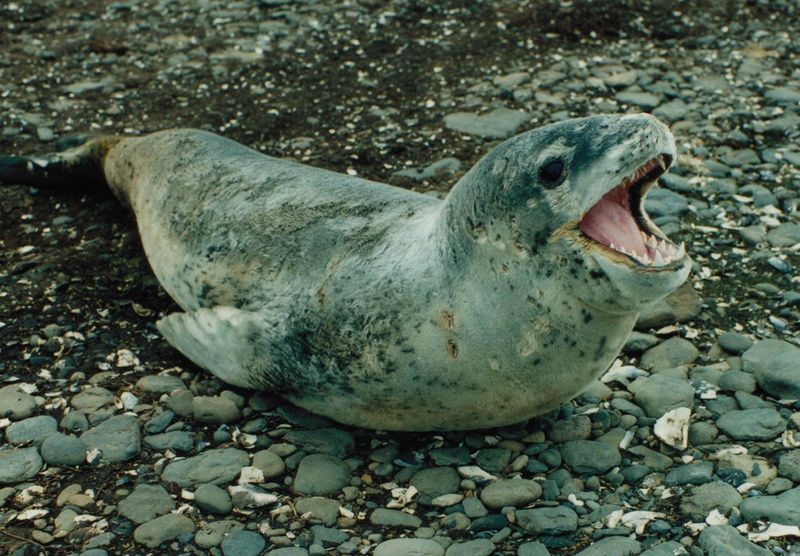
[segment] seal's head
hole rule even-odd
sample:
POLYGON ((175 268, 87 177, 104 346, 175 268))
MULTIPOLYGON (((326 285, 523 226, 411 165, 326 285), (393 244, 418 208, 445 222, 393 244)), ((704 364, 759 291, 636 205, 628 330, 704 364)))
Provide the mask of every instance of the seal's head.
POLYGON ((667 127, 649 114, 607 115, 564 121, 521 134, 505 142, 492 151, 468 173, 452 192, 454 208, 459 206, 467 236, 475 244, 505 251, 523 259, 536 255, 536 271, 557 272, 562 284, 587 305, 609 312, 634 312, 672 292, 687 279, 691 264, 683 245, 677 246, 651 221, 644 208, 645 195, 675 159, 675 142, 667 127), (460 198, 459 187, 474 201, 471 206, 460 198))

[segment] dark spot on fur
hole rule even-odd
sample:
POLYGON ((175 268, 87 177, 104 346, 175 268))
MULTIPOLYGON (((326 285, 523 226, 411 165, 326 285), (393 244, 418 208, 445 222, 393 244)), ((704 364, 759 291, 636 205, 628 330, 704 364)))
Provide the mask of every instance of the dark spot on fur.
POLYGON ((454 341, 452 340, 448 340, 446 347, 447 352, 449 356, 453 359, 456 359, 458 356, 458 348, 454 341))

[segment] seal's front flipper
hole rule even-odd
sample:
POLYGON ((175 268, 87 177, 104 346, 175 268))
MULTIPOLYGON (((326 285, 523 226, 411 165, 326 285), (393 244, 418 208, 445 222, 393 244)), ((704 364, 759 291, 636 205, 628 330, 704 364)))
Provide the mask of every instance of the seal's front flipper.
POLYGON ((173 313, 163 318, 156 323, 159 330, 168 342, 194 363, 206 369, 227 383, 245 388, 257 388, 259 384, 254 375, 255 368, 264 366, 268 346, 260 344, 258 339, 267 333, 267 321, 258 314, 224 306, 218 306, 209 309, 203 308, 187 313, 173 313), (258 354, 262 348, 264 353, 258 354))

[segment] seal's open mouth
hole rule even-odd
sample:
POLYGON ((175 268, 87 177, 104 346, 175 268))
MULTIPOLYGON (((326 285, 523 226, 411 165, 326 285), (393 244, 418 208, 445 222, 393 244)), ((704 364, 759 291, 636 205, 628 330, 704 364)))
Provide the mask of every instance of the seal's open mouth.
POLYGON ((648 191, 671 164, 671 156, 663 154, 649 161, 607 193, 585 213, 578 225, 581 232, 600 246, 605 255, 625 255, 625 260, 634 262, 637 266, 656 267, 670 267, 685 257, 685 247, 683 243, 677 248, 650 220, 644 209, 644 199, 648 191))

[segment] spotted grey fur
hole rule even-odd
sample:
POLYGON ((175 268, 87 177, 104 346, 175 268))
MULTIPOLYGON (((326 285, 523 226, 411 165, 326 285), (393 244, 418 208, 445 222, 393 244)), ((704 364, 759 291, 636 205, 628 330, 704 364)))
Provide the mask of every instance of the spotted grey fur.
MULTIPOLYGON (((114 193, 134 210, 147 259, 163 287, 184 310, 161 319, 157 326, 168 341, 191 360, 232 385, 274 391, 302 407, 344 423, 380 429, 419 430, 479 428, 513 423, 540 414, 577 395, 614 361, 643 307, 669 294, 687 278, 689 258, 666 270, 637 269, 603 253, 574 230, 574 224, 603 194, 655 155, 674 155, 674 142, 667 128, 649 115, 593 117, 562 122, 517 135, 489 152, 455 186, 444 201, 402 189, 269 157, 213 134, 192 130, 173 130, 107 142, 103 159, 104 176, 114 193), (538 175, 541 167, 556 158, 565 162, 566 180, 548 189, 538 175)), ((86 146, 69 155, 27 165, 29 170, 46 172, 47 165, 85 159, 86 146)))

